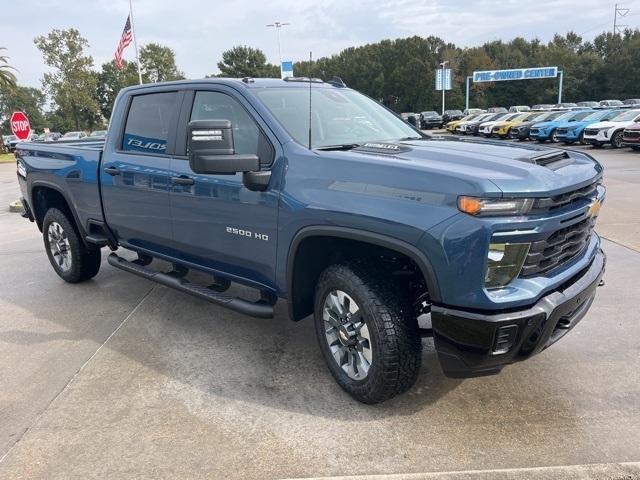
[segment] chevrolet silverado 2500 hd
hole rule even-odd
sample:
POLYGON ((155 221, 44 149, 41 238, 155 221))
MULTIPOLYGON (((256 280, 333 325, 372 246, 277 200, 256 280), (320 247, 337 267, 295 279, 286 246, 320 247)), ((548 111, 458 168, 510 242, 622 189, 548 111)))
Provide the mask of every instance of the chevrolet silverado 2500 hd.
POLYGON ((433 336, 441 367, 448 376, 463 377, 497 374, 504 366, 541 352, 571 330, 590 308, 606 262, 593 226, 604 196, 603 167, 587 154, 536 146, 519 146, 463 139, 429 138, 378 103, 336 81, 327 83, 313 79, 212 79, 132 86, 119 92, 105 141, 69 143, 18 143, 16 168, 27 217, 38 225, 53 270, 68 283, 94 278, 101 265, 101 247, 112 249, 107 261, 113 266, 227 308, 260 318, 272 317, 277 299, 285 299, 293 322, 313 315, 318 343, 332 375, 344 390, 362 402, 377 403, 409 389, 417 378, 421 360, 421 336, 433 336), (226 291, 232 281, 255 289, 255 298, 232 296, 226 291), (212 281, 196 283, 187 274, 192 269, 207 273, 212 281), (137 259, 125 260, 120 250, 137 252, 137 259))

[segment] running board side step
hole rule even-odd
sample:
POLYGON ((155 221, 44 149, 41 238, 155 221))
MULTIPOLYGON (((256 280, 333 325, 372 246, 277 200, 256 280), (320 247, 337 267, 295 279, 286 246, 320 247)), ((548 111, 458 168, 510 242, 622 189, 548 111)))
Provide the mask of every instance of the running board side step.
POLYGON ((162 272, 158 272, 136 263, 130 262, 113 253, 108 256, 108 263, 117 268, 180 291, 229 309, 250 316, 260 318, 273 318, 274 314, 274 310, 273 305, 261 300, 254 302, 216 292, 204 286, 192 283, 184 279, 162 272))

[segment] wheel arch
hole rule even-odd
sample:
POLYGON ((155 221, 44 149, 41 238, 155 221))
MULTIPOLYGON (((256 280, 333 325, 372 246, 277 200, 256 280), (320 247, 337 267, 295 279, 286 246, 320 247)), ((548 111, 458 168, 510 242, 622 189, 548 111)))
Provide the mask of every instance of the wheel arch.
POLYGON ((86 234, 82 226, 75 210, 72 206, 73 204, 68 197, 68 195, 56 185, 48 182, 39 180, 32 183, 30 187, 30 207, 33 213, 34 219, 41 232, 45 213, 50 208, 57 208, 70 215, 70 219, 73 225, 76 229, 82 241, 86 244, 85 238, 86 234))
POLYGON ((313 312, 313 295, 315 291, 315 283, 321 272, 328 264, 325 259, 317 255, 312 256, 304 250, 304 246, 309 244, 309 240, 336 240, 383 249, 404 256, 413 262, 419 269, 427 288, 432 301, 440 301, 440 292, 434 269, 428 258, 414 245, 399 239, 376 233, 346 227, 330 226, 312 226, 301 229, 294 237, 290 246, 287 259, 286 282, 288 294, 288 306, 290 319, 294 321, 300 320, 313 312), (300 277, 300 272, 303 266, 309 266, 309 275, 300 277))

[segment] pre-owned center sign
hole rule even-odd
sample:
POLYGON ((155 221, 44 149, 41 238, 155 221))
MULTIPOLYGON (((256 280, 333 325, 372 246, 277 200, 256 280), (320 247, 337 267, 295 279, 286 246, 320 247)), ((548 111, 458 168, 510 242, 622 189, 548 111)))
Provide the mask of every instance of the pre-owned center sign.
POLYGON ((473 83, 484 82, 506 81, 515 80, 527 80, 549 78, 556 78, 558 75, 558 67, 537 67, 533 68, 529 68, 502 70, 486 71, 473 71, 473 83))

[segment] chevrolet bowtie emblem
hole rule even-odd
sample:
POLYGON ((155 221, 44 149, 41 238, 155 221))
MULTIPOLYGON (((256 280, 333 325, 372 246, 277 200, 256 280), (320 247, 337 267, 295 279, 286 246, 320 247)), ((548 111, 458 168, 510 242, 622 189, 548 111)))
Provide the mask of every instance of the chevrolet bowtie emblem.
POLYGON ((589 217, 597 217, 599 213, 602 204, 600 200, 596 198, 591 204, 587 213, 588 218, 589 217))

